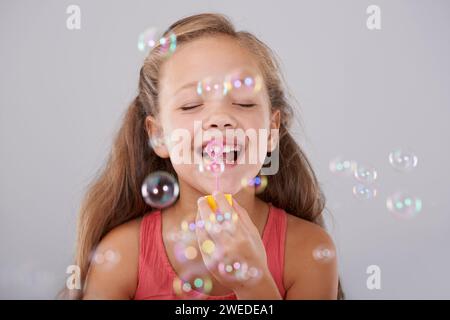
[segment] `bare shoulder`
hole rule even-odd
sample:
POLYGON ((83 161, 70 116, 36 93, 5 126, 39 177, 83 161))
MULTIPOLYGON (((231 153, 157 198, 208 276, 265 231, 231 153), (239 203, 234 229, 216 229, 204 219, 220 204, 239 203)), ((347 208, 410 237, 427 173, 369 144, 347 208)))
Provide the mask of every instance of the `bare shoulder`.
POLYGON ((122 224, 114 228, 103 237, 93 253, 89 270, 86 280, 86 284, 83 299, 129 299, 133 298, 137 286, 138 274, 139 244, 140 226, 142 218, 137 218, 122 224))
POLYGON ((285 258, 284 283, 287 290, 287 299, 328 299, 336 298, 338 282, 336 251, 333 241, 325 229, 316 224, 289 214, 287 216, 287 231, 285 249, 285 258))

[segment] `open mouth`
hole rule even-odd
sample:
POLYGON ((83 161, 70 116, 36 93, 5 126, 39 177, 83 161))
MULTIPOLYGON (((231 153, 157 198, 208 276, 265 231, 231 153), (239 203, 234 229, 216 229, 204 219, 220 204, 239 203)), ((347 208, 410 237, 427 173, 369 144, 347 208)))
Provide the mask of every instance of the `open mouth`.
POLYGON ((221 144, 218 140, 217 144, 214 140, 210 140, 203 143, 203 145, 196 150, 198 154, 202 156, 202 161, 208 163, 216 162, 219 163, 223 163, 226 165, 230 165, 232 166, 237 164, 240 157, 243 153, 244 149, 243 145, 237 142, 233 143, 221 144))

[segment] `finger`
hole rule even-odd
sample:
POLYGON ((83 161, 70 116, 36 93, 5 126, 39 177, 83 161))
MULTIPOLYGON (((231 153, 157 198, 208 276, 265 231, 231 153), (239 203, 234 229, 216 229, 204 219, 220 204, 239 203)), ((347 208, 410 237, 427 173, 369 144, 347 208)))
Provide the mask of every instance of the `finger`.
POLYGON ((200 197, 198 200, 198 205, 200 218, 204 221, 205 226, 205 230, 208 234, 208 235, 216 240, 218 232, 213 232, 218 228, 215 228, 216 223, 217 225, 216 217, 208 203, 208 202, 205 197, 200 197))
POLYGON ((255 226, 253 222, 249 216, 247 211, 241 206, 240 205, 237 201, 233 200, 233 204, 232 205, 234 210, 237 214, 238 218, 238 223, 239 221, 241 225, 248 230, 250 228, 255 227, 255 226))
POLYGON ((216 201, 218 209, 219 209, 222 214, 226 212, 230 212, 232 211, 232 207, 225 196, 224 193, 217 191, 216 190, 213 194, 214 200, 216 201))
POLYGON ((211 215, 213 213, 205 197, 200 197, 197 202, 200 217, 205 221, 209 220, 211 215))
POLYGON ((199 246, 203 261, 208 268, 214 267, 216 261, 220 259, 223 250, 222 249, 218 242, 213 239, 205 229, 205 227, 200 228, 196 228, 197 241, 199 246))

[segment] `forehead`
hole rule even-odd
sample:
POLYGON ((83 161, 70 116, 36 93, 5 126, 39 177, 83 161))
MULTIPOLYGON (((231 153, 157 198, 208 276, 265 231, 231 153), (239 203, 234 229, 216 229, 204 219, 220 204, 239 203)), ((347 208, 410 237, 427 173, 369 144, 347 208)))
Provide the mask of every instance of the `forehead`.
POLYGON ((223 35, 203 37, 180 45, 172 56, 163 64, 160 75, 160 89, 168 93, 173 93, 173 91, 187 83, 201 80, 207 77, 224 77, 229 73, 242 68, 250 69, 259 71, 255 56, 251 54, 249 50, 243 47, 235 39, 223 35))

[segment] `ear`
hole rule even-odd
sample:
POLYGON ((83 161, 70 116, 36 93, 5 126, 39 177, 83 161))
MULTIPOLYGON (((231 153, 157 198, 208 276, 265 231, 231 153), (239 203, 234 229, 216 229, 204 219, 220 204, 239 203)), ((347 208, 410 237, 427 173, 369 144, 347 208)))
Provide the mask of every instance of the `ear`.
POLYGON ((145 120, 145 125, 149 139, 149 145, 155 152, 159 157, 164 158, 169 158, 169 152, 165 140, 163 131, 158 120, 152 116, 148 115, 145 120))
POLYGON ((281 113, 279 109, 275 109, 274 113, 273 111, 272 113, 270 123, 270 132, 268 136, 267 151, 268 152, 273 152, 275 149, 278 143, 279 139, 279 131, 281 120, 281 113))

